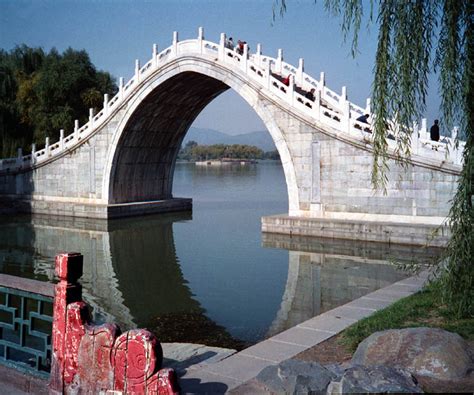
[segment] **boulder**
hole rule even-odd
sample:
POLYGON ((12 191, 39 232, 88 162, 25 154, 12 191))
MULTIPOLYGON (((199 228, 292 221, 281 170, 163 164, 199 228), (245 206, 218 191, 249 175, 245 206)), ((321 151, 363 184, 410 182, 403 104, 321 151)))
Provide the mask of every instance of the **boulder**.
POLYGON ((352 358, 352 364, 367 366, 383 365, 401 368, 416 375, 427 376, 443 380, 450 380, 465 377, 467 373, 473 366, 468 344, 459 335, 435 328, 409 328, 398 330, 389 330, 375 333, 361 342, 352 358))
POLYGON ((423 393, 417 384, 415 379, 408 372, 398 369, 386 366, 377 366, 371 367, 355 366, 347 370, 342 377, 339 387, 342 394, 351 393, 423 393))
POLYGON ((282 362, 276 366, 268 366, 259 373, 256 380, 260 388, 265 388, 268 392, 292 394, 300 393, 325 394, 327 386, 334 377, 332 373, 317 363, 291 359, 282 362))

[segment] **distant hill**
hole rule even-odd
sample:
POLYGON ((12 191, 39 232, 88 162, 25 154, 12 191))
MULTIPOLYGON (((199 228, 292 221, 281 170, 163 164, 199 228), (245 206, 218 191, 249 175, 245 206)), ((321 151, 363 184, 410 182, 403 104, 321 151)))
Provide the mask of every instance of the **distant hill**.
POLYGON ((188 141, 195 141, 200 145, 227 144, 225 145, 238 144, 242 144, 255 146, 265 151, 270 151, 277 150, 270 135, 267 131, 259 131, 236 135, 230 135, 211 129, 204 129, 191 127, 186 135, 182 145, 184 146, 188 141))

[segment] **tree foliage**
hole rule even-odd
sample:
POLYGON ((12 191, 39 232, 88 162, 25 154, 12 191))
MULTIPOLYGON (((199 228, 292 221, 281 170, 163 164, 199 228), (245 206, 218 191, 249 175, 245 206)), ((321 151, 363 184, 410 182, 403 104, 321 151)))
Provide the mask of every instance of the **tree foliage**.
MULTIPOLYGON (((444 260, 437 265, 441 281, 444 299, 450 308, 459 316, 474 316, 474 308, 474 114, 474 2, 470 0, 380 0, 376 2, 370 0, 368 23, 378 23, 378 46, 376 52, 372 90, 374 121, 373 146, 374 150, 372 178, 374 187, 385 187, 388 165, 387 120, 394 120, 399 126, 397 132, 397 157, 403 162, 410 156, 411 125, 425 112, 429 74, 435 72, 439 75, 439 91, 441 95, 441 121, 444 129, 451 130, 454 125, 459 125, 458 139, 461 135, 466 142, 463 154, 463 166, 456 193, 453 199, 448 219, 451 235, 444 260)), ((324 6, 330 13, 341 16, 344 39, 352 35, 352 54, 357 52, 358 35, 364 14, 364 2, 360 0, 324 0, 324 6)), ((287 8, 287 0, 275 0, 274 7, 283 16, 287 8)))
POLYGON ((194 141, 188 141, 179 153, 178 158, 182 160, 194 161, 213 160, 226 158, 235 159, 280 159, 277 153, 273 151, 264 153, 260 148, 254 146, 237 144, 229 145, 220 144, 208 145, 199 145, 194 141))
POLYGON ((71 133, 75 118, 82 123, 87 121, 89 108, 101 108, 104 93, 115 94, 117 89, 114 79, 109 73, 96 70, 85 50, 78 51, 68 47, 61 55, 54 47, 48 54, 40 48, 30 48, 25 45, 21 45, 8 52, 0 49, 0 155, 4 157, 13 156, 18 147, 28 150, 33 142, 42 145, 46 136, 56 139, 61 128, 71 133))

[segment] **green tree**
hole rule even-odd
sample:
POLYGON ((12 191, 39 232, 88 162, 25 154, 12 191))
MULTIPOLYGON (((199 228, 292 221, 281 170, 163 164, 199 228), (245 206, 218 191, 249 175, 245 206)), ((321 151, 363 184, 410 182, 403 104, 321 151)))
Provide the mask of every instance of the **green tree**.
POLYGON ((10 64, 8 55, 4 51, 0 51, 0 149, 0 154, 4 157, 9 156, 11 152, 14 152, 15 147, 13 146, 15 139, 13 126, 18 124, 18 117, 14 102, 17 86, 12 65, 10 64))
POLYGON ((224 158, 243 159, 259 159, 264 157, 263 151, 257 147, 253 146, 236 144, 232 145, 217 144, 211 145, 199 145, 194 141, 189 141, 180 152, 178 157, 181 159, 195 161, 220 159, 224 158))
POLYGON ((8 52, 0 49, 0 151, 3 157, 15 155, 17 147, 30 148, 32 143, 43 144, 46 136, 53 138, 59 135, 59 129, 72 130, 74 120, 78 118, 81 123, 87 122, 90 108, 97 110, 102 106, 104 94, 114 95, 118 90, 113 78, 109 73, 96 70, 85 50, 79 51, 69 48, 61 54, 54 48, 47 54, 40 48, 30 48, 25 45, 21 45, 8 52))
MULTIPOLYGON (((378 23, 378 43, 374 68, 374 79, 372 89, 373 111, 375 116, 373 139, 374 155, 372 177, 374 187, 385 187, 388 162, 387 130, 386 119, 393 119, 401 126, 397 149, 398 157, 403 163, 410 154, 411 124, 424 113, 429 76, 432 71, 439 74, 439 89, 441 96, 442 125, 449 131, 456 124, 460 126, 460 136, 466 139, 463 154, 463 167, 448 218, 451 235, 444 259, 438 263, 437 268, 445 302, 459 317, 474 315, 474 105, 474 1, 470 0, 380 0, 376 3, 371 0, 369 12, 369 23, 378 23)), ((364 2, 360 0, 325 0, 324 4, 328 12, 342 17, 342 29, 344 37, 352 36, 352 54, 357 52, 358 34, 364 14, 364 2)), ((283 16, 287 7, 287 0, 275 0, 274 9, 283 16)))

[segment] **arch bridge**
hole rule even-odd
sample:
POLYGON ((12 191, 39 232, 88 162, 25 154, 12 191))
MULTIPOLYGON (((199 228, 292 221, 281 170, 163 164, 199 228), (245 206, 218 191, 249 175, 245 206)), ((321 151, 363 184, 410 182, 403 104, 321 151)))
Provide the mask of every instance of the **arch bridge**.
MULTIPOLYGON (((88 123, 80 126, 76 120, 72 133, 66 136, 61 129, 59 141, 53 143, 47 138, 43 149, 25 155, 19 150, 18 157, 0 160, 0 200, 21 210, 36 213, 98 218, 109 218, 142 214, 151 212, 190 209, 192 200, 174 198, 172 192, 173 175, 176 158, 185 134, 202 109, 217 96, 228 89, 236 91, 259 115, 273 139, 281 158, 288 190, 289 214, 263 218, 262 229, 269 232, 336 237, 423 244, 446 217, 461 168, 462 144, 455 150, 452 136, 441 142, 430 141, 425 121, 413 127, 412 154, 405 168, 396 161, 396 133, 387 141, 390 154, 387 193, 373 191, 371 183, 372 146, 370 125, 356 120, 361 114, 370 113, 370 99, 363 108, 349 101, 346 87, 337 94, 326 86, 324 72, 317 80, 304 72, 304 62, 301 58, 297 67, 284 62, 281 49, 276 58, 264 55, 259 44, 255 53, 250 53, 246 44, 241 54, 226 46, 226 34, 221 34, 219 43, 206 40, 200 27, 198 38, 180 41, 174 31, 172 45, 159 52, 155 43, 150 61, 142 66, 136 60, 134 76, 126 83, 121 77, 117 95, 111 98, 104 94, 103 109, 96 114, 91 109, 88 123), (314 98, 306 94, 314 88, 314 98), (282 80, 291 74, 289 81, 282 80)), ((446 240, 446 229, 440 228, 441 236, 434 244, 443 244, 446 240)))

